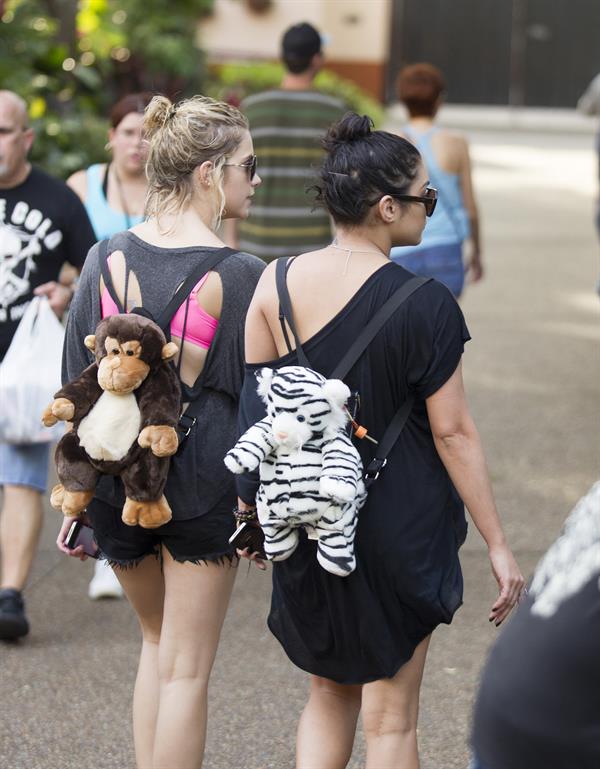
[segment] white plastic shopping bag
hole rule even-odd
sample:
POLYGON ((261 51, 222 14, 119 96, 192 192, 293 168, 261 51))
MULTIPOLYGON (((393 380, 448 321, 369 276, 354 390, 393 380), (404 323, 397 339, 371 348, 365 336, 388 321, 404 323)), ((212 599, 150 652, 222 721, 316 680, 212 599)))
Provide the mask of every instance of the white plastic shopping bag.
POLYGON ((64 423, 60 422, 52 428, 45 428, 41 422, 42 413, 52 400, 54 393, 61 388, 61 364, 64 330, 62 325, 51 308, 47 297, 43 296, 32 299, 22 318, 0 367, 0 442, 22 444, 46 442, 59 440, 64 431, 64 423))

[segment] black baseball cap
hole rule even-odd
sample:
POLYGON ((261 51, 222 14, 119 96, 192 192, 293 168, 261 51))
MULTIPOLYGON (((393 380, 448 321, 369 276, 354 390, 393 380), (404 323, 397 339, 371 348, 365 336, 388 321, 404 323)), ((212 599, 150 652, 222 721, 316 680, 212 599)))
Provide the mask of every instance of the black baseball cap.
POLYGON ((284 34, 282 40, 282 51, 283 57, 287 60, 306 60, 312 58, 315 54, 320 53, 322 46, 322 41, 319 32, 310 24, 305 22, 297 24, 289 28, 284 34))

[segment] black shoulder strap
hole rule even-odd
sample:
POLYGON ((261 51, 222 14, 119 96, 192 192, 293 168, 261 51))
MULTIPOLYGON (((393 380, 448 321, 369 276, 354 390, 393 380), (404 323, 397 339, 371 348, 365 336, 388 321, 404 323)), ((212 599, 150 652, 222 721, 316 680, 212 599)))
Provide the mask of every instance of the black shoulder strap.
POLYGON ((99 264, 103 281, 108 292, 120 313, 124 313, 125 310, 121 301, 116 292, 108 265, 108 253, 109 239, 100 241, 98 254, 99 256, 99 264))
POLYGON ((187 298, 202 276, 213 269, 228 256, 238 252, 234 249, 224 247, 214 253, 199 261, 177 290, 165 308, 154 321, 164 330, 168 328, 173 317, 179 308, 187 298))
MULTIPOLYGON (((379 309, 360 333, 331 374, 330 378, 344 379, 373 339, 404 302, 416 291, 432 279, 415 276, 406 281, 379 309)), ((394 416, 378 444, 374 457, 366 468, 364 480, 367 489, 378 477, 380 472, 386 465, 388 455, 394 446, 406 423, 414 405, 414 397, 410 392, 394 416)), ((280 311, 287 322, 294 336, 299 363, 305 366, 311 367, 302 348, 294 323, 291 302, 286 281, 286 259, 278 259, 276 267, 276 281, 280 304, 280 311)))
MULTIPOLYGON (((293 312, 286 279, 288 261, 286 257, 277 259, 276 266, 276 284, 278 296, 280 304, 280 314, 287 323, 291 330, 295 341, 297 355, 299 364, 309 368, 311 367, 310 363, 304 352, 298 335, 293 317, 293 312)), ((285 329, 285 325, 282 319, 282 327, 284 330, 284 336, 287 336, 285 329)), ((289 349, 289 340, 285 339, 289 349)))
POLYGON ((383 304, 362 330, 331 374, 329 378, 336 379, 344 379, 373 339, 404 302, 417 290, 432 279, 415 276, 411 278, 394 292, 392 296, 383 304))

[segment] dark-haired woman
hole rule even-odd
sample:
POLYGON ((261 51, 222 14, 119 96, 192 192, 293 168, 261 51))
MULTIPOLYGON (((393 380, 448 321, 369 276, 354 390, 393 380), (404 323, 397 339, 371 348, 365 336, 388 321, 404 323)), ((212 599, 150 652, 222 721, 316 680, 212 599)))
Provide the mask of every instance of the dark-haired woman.
MULTIPOLYGON (((315 542, 305 537, 290 559, 274 564, 272 605, 268 624, 293 663, 311 674, 310 697, 299 722, 297 754, 297 769, 342 769, 350 758, 358 715, 362 711, 369 769, 415 769, 418 765, 416 730, 420 683, 431 633, 440 622, 449 623, 462 600, 462 577, 457 553, 466 533, 463 500, 488 546, 491 563, 500 591, 488 618, 500 624, 517 601, 524 582, 505 539, 494 503, 479 437, 468 411, 462 386, 461 359, 468 332, 460 309, 448 288, 433 280, 411 295, 388 322, 344 381, 361 395, 360 421, 375 438, 381 437, 402 403, 412 394, 415 400, 410 416, 360 514, 356 538, 357 569, 348 577, 337 577, 320 568, 315 557, 315 542)), ((391 295, 413 276, 388 258, 392 246, 417 244, 435 200, 418 150, 402 137, 371 129, 369 119, 350 113, 331 129, 325 141, 326 154, 317 195, 335 222, 336 238, 328 248, 300 255, 288 263, 287 281, 299 338, 312 367, 328 376, 362 328, 391 295)), ((262 366, 278 367, 297 363, 296 351, 287 342, 280 322, 274 263, 262 274, 246 322, 247 374, 242 396, 242 428, 263 416, 252 372, 262 366)), ((244 475, 239 483, 240 506, 252 510, 257 482, 244 475)), ((372 457, 371 446, 365 440, 358 446, 365 466, 372 457)))
POLYGON ((435 213, 427 223, 420 244, 392 249, 391 258, 415 274, 433 277, 446 284, 458 299, 463 290, 466 272, 471 282, 479 281, 483 275, 478 211, 474 194, 468 143, 464 137, 436 126, 434 121, 443 100, 445 82, 441 71, 427 62, 404 67, 398 78, 397 91, 409 114, 409 122, 402 128, 401 134, 417 147, 424 161, 431 184, 438 191, 438 204, 435 213), (463 246, 467 239, 471 240, 466 269, 463 259, 463 246))

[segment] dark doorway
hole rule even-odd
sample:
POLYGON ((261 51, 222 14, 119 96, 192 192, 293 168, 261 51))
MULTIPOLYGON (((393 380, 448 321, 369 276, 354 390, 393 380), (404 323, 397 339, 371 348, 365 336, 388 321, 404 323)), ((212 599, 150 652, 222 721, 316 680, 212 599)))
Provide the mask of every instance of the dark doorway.
POLYGON ((388 100, 395 100, 394 85, 398 72, 405 64, 417 61, 430 61, 445 72, 448 84, 447 100, 451 103, 561 107, 574 106, 578 97, 595 74, 600 73, 600 3, 596 0, 393 0, 393 12, 387 94, 388 100))

